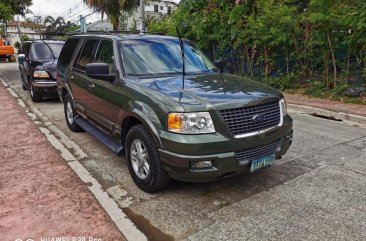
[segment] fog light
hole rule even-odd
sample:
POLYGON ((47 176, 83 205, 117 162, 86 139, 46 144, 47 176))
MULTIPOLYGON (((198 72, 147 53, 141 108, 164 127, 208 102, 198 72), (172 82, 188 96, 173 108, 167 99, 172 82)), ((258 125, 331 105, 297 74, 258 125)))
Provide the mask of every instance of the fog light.
POLYGON ((190 163, 192 168, 196 169, 207 168, 212 167, 212 161, 195 161, 190 163))

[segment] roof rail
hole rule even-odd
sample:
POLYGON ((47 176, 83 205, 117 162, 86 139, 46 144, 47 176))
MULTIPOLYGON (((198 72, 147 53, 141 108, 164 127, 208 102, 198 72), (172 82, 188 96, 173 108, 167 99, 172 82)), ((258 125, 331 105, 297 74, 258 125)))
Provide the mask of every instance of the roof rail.
POLYGON ((151 34, 162 35, 166 35, 163 33, 155 32, 141 31, 135 30, 137 31, 131 30, 118 30, 116 31, 90 31, 83 33, 76 32, 70 33, 69 34, 70 36, 74 35, 78 35, 95 34, 105 35, 118 34, 151 34))

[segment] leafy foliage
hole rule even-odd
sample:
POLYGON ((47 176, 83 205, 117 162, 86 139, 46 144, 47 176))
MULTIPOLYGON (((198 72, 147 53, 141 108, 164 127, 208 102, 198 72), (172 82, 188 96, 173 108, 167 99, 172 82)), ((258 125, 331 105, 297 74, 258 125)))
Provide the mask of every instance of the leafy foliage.
POLYGON ((177 10, 160 22, 154 20, 148 25, 149 31, 165 33, 176 36, 176 28, 184 26, 183 36, 197 43, 213 60, 222 59, 226 61, 226 71, 237 75, 248 76, 267 83, 279 89, 285 89, 295 85, 305 84, 309 80, 314 83, 310 88, 329 89, 346 86, 356 83, 360 85, 365 84, 366 72, 366 3, 362 0, 214 0, 182 0, 177 10))
POLYGON ((29 12, 28 7, 32 5, 32 0, 1 0, 0 5, 0 22, 2 22, 11 20, 13 15, 20 15, 25 16, 25 14, 29 12))

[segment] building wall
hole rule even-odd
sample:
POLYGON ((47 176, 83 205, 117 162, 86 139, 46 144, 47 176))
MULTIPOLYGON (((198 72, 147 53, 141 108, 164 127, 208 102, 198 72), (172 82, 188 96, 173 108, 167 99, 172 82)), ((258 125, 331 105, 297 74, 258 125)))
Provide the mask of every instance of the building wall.
MULTIPOLYGON (((153 0, 145 4, 145 13, 146 17, 152 17, 157 19, 161 19, 164 16, 168 14, 168 7, 170 7, 172 12, 173 11, 177 8, 177 3, 171 1, 159 0, 153 0)), ((140 30, 141 28, 139 18, 140 18, 140 14, 139 7, 136 11, 131 14, 126 14, 127 16, 126 21, 125 19, 123 28, 126 30, 130 30, 130 29, 135 23, 136 21, 137 25, 137 29, 140 30)))
MULTIPOLYGON (((6 30, 7 36, 6 40, 9 41, 13 47, 16 42, 20 42, 20 39, 18 35, 18 30, 16 25, 6 25, 6 30)), ((21 35, 26 35, 31 39, 41 39, 42 37, 41 35, 37 33, 33 27, 24 26, 20 26, 21 35)), ((17 52, 17 49, 14 50, 17 52)))

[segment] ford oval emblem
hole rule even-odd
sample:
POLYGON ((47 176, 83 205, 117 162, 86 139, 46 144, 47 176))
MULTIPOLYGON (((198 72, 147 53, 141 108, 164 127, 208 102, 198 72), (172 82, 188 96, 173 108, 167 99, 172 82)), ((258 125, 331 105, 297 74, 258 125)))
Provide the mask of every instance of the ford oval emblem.
POLYGON ((260 122, 264 120, 265 118, 266 117, 262 114, 258 114, 254 116, 253 115, 252 119, 257 122, 260 122))

